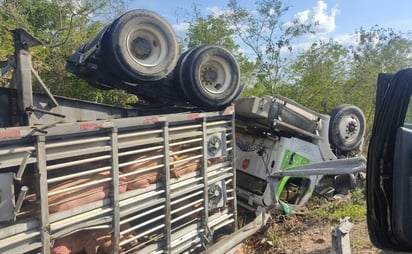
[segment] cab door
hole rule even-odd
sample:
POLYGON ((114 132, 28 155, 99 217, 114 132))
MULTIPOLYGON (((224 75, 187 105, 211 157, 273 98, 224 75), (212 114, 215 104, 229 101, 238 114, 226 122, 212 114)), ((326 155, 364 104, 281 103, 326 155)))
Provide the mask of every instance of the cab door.
POLYGON ((389 74, 379 74, 378 81, 375 115, 371 139, 369 145, 367 163, 367 184, 366 188, 367 202, 367 216, 369 233, 372 243, 379 248, 403 251, 412 251, 412 105, 411 101, 412 85, 412 69, 404 69, 393 75, 389 74))

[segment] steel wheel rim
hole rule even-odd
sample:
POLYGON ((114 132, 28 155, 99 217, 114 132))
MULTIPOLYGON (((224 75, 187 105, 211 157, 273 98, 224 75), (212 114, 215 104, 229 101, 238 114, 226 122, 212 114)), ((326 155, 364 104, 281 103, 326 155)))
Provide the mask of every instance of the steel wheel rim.
POLYGON ((199 78, 202 89, 211 94, 221 94, 225 92, 230 86, 231 79, 230 72, 230 67, 229 63, 222 58, 214 56, 209 59, 203 63, 200 67, 199 78))

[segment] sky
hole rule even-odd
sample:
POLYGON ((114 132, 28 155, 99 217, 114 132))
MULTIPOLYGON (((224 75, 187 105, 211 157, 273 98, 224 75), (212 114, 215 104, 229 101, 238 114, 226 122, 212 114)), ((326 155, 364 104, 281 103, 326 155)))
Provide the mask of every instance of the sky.
MULTIPOLYGON (((285 22, 294 18, 299 17, 301 21, 305 21, 307 17, 314 16, 318 25, 315 29, 317 38, 327 39, 332 38, 343 44, 350 44, 355 40, 354 33, 360 28, 368 29, 375 25, 384 28, 391 28, 397 31, 403 32, 412 31, 412 0, 302 0, 284 0, 283 3, 291 8, 284 16, 285 22)), ((202 13, 207 15, 221 12, 227 9, 227 1, 221 0, 148 0, 130 0, 130 9, 148 9, 156 12, 165 18, 175 29, 178 34, 184 34, 187 25, 183 22, 191 17, 191 11, 194 3, 200 9, 202 13)), ((254 0, 239 0, 240 6, 252 9, 254 8, 254 0)))

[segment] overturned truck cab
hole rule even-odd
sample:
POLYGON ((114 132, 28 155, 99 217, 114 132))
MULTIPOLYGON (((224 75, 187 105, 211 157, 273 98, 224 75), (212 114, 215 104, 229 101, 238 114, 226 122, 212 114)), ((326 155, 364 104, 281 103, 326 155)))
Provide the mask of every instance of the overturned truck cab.
MULTIPOLYGON (((344 104, 333 109, 330 115, 321 114, 307 108, 287 98, 279 96, 273 96, 242 98, 238 99, 235 105, 236 115, 236 157, 238 205, 250 211, 268 210, 274 207, 289 213, 305 204, 325 175, 330 177, 347 175, 350 179, 350 175, 358 172, 365 171, 366 161, 361 154, 361 149, 365 127, 365 120, 362 111, 356 106, 344 104)), ((329 191, 335 191, 339 186, 329 191)))

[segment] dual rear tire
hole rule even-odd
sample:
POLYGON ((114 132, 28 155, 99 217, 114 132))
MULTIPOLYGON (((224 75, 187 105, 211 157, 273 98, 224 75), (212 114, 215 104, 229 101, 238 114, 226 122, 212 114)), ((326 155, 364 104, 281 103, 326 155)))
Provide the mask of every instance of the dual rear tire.
POLYGON ((69 58, 66 68, 70 71, 86 80, 92 85, 101 89, 122 89, 146 99, 149 102, 174 101, 178 104, 186 103, 206 109, 221 109, 228 105, 240 95, 241 89, 239 84, 240 74, 238 63, 232 54, 226 49, 220 46, 212 45, 205 45, 186 52, 179 57, 179 45, 174 31, 167 21, 157 14, 151 11, 138 9, 127 12, 116 19, 107 26, 69 58))
POLYGON ((220 46, 214 45, 206 45, 184 52, 179 59, 176 71, 177 83, 184 95, 190 103, 208 109, 216 109, 225 107, 238 97, 241 91, 240 80, 240 72, 238 64, 233 55, 226 49, 220 46))

